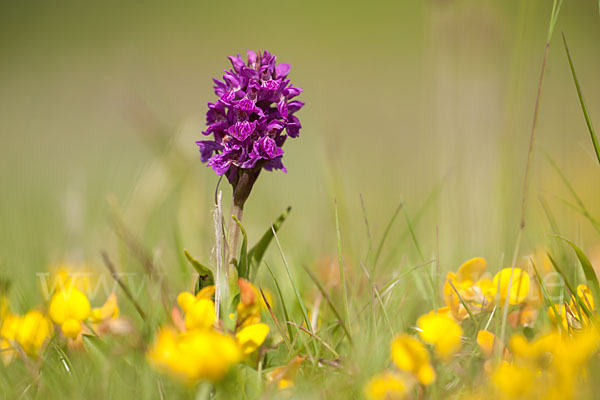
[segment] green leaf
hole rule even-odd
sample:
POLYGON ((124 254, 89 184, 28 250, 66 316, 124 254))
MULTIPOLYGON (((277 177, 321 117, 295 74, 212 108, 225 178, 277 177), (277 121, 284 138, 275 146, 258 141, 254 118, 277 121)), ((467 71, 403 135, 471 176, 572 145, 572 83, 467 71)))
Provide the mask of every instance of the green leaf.
POLYGON ((563 32, 562 36, 565 49, 568 59, 573 78, 576 88, 581 107, 590 135, 594 148, 599 164, 600 162, 600 146, 592 124, 590 116, 587 109, 575 70, 574 66, 564 33, 563 32))
POLYGON ((247 248, 248 244, 247 235, 245 230, 243 227, 241 222, 236 216, 232 215, 232 217, 236 223, 239 227, 242 234, 243 238, 242 244, 240 252, 239 261, 236 263, 238 271, 238 276, 247 280, 249 279, 248 256, 247 248))
POLYGON ((82 341, 85 348, 87 352, 97 359, 104 361, 108 361, 108 355, 109 351, 107 343, 95 336, 86 334, 82 334, 82 341))
POLYGON ((204 265, 198 261, 186 250, 184 250, 184 254, 190 263, 199 275, 196 290, 197 292, 203 288, 215 284, 214 276, 212 270, 204 265))
POLYGON ((596 219, 590 214, 582 200, 578 195, 573 187, 567 178, 563 173, 555 161, 548 155, 546 155, 551 165, 556 171, 559 176, 575 200, 579 207, 574 207, 574 205, 564 201, 567 205, 575 209, 579 213, 583 215, 592 225, 596 231, 600 234, 600 225, 596 219))
POLYGON ((266 251, 269 245, 273 238, 273 231, 277 232, 286 218, 290 214, 291 208, 289 205, 286 210, 274 221, 272 225, 272 229, 269 227, 257 244, 248 252, 248 259, 250 263, 249 276, 251 272, 255 276, 263 258, 266 251))
POLYGON ((599 304, 600 298, 600 288, 598 279, 592 266, 589 260, 583 251, 571 241, 562 237, 558 236, 553 236, 566 242, 572 247, 576 254, 576 255, 580 262, 585 276, 586 278, 587 284, 591 291, 594 300, 594 304, 599 304))
POLYGON ((556 270, 562 277, 568 290, 571 294, 575 300, 577 304, 589 318, 593 318, 592 312, 588 309, 587 305, 582 302, 580 298, 577 294, 576 288, 574 288, 568 279, 566 275, 558 265, 551 255, 548 252, 547 254, 552 264, 556 270))

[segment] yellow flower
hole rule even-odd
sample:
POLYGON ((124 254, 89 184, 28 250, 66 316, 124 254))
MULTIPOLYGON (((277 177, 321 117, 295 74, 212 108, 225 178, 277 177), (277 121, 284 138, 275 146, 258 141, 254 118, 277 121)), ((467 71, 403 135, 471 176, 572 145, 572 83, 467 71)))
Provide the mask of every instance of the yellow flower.
POLYGON ((530 302, 523 302, 518 310, 511 312, 508 316, 508 321, 513 329, 517 328, 518 326, 531 327, 533 326, 537 318, 538 314, 538 308, 533 306, 530 302))
POLYGON ((467 261, 460 266, 458 270, 456 275, 457 281, 461 287, 461 289, 465 288, 469 288, 474 285, 485 272, 487 267, 487 261, 483 258, 479 257, 475 257, 467 261))
POLYGON ((563 304, 561 305, 555 304, 548 308, 547 314, 551 321, 560 326, 567 332, 571 330, 580 330, 589 326, 590 325, 590 321, 586 311, 595 312, 595 304, 590 290, 586 285, 580 284, 576 290, 580 302, 576 300, 574 296, 571 297, 571 301, 567 304, 563 304), (580 305, 582 302, 585 306, 585 309, 580 305))
POLYGON ((271 371, 267 373, 267 379, 270 384, 276 384, 278 389, 282 390, 290 387, 294 386, 294 381, 296 377, 298 371, 301 365, 306 358, 306 357, 295 356, 288 364, 281 367, 276 367, 271 371))
POLYGON ((232 366, 241 360, 241 352, 235 340, 231 337, 213 330, 196 330, 180 333, 170 327, 165 327, 160 330, 155 341, 148 351, 147 356, 151 364, 158 370, 169 374, 191 385, 201 380, 208 380, 214 382, 221 380, 232 366))
POLYGON ((530 394, 533 389, 535 374, 533 370, 527 367, 523 367, 503 361, 500 365, 494 372, 492 375, 491 380, 500 391, 509 398, 522 398, 530 394))
POLYGON ((554 304, 548 308, 547 314, 550 320, 559 326, 561 326, 565 331, 569 331, 569 324, 567 316, 567 311, 565 305, 554 304))
POLYGON ((195 329, 210 329, 214 324, 216 319, 215 306, 212 300, 204 297, 205 293, 199 296, 195 296, 187 292, 183 292, 178 295, 177 301, 185 313, 185 325, 188 330, 195 329))
MULTIPOLYGON (((540 392, 534 397, 559 399, 568 398, 575 398, 580 380, 585 372, 585 363, 597 352, 600 345, 600 334, 596 328, 585 328, 570 334, 554 330, 544 334, 530 342, 521 334, 514 335, 508 343, 513 356, 514 368, 528 369, 535 372, 535 376, 528 376, 528 379, 536 379, 529 384, 538 387, 540 392)), ((507 376, 505 380, 509 381, 516 378, 507 376)))
POLYGON ((490 357, 492 355, 494 350, 495 336, 493 333, 486 330, 480 330, 477 335, 476 341, 480 348, 482 352, 486 357, 490 357))
POLYGON ((52 298, 50 302, 49 313, 53 322, 60 326, 64 335, 69 338, 76 338, 81 331, 81 323, 90 316, 91 309, 89 301, 83 293, 74 287, 57 292, 52 298))
POLYGON ((468 313, 456 292, 459 294, 462 299, 470 308, 471 312, 480 312, 489 308, 492 302, 489 296, 491 281, 482 277, 486 270, 487 264, 486 260, 480 257, 476 257, 469 260, 462 264, 456 273, 452 272, 448 273, 443 289, 443 295, 446 305, 451 311, 454 318, 460 321, 468 318, 468 313))
POLYGON ((0 332, 0 350, 4 364, 10 363, 16 354, 16 350, 13 345, 14 342, 21 347, 25 353, 32 357, 37 357, 47 341, 52 335, 54 331, 52 323, 49 318, 37 310, 31 310, 23 316, 7 313, 1 321, 0 332))
POLYGON ((209 329, 214 325, 216 318, 215 306, 211 298, 215 294, 216 288, 213 284, 204 288, 198 292, 195 296, 188 292, 183 292, 178 295, 177 300, 178 303, 186 315, 185 318, 185 324, 187 329, 209 329))
POLYGON ((20 318, 16 339, 19 344, 27 354, 34 357, 38 356, 46 340, 50 338, 54 331, 52 323, 47 316, 36 310, 32 310, 20 318))
POLYGON ((2 320, 7 313, 8 312, 9 304, 8 299, 6 298, 7 297, 3 295, 1 296, 0 297, 0 321, 2 320))
POLYGON ((269 326, 263 323, 260 323, 247 326, 238 331, 235 336, 238 343, 243 354, 246 355, 250 354, 257 350, 264 341, 269 331, 269 326))
MULTIPOLYGON (((589 311, 595 311, 595 306, 593 296, 588 286, 584 284, 579 284, 576 290, 577 296, 579 299, 585 306, 589 311)), ((570 305, 572 309, 579 307, 576 300, 573 295, 570 305)))
POLYGON ((365 394, 368 399, 373 400, 398 400, 403 399, 406 397, 408 390, 407 382, 399 375, 385 370, 383 373, 375 376, 370 380, 365 389, 365 394))
POLYGON ((422 340, 430 344, 434 345, 436 352, 441 359, 447 361, 461 348, 461 342, 462 328, 451 318, 448 315, 431 312, 420 317, 416 323, 419 329, 419 334, 422 340))
POLYGON ((98 323, 108 319, 113 319, 118 318, 119 314, 119 309, 117 301, 116 293, 111 293, 102 307, 92 309, 91 312, 90 318, 93 323, 98 323))
POLYGON ((16 336, 20 325, 21 317, 18 315, 6 312, 0 321, 0 354, 5 365, 9 364, 16 355, 16 351, 11 342, 16 341, 16 336))
POLYGON ((239 278, 238 283, 240 291, 240 301, 237 306, 237 327, 243 327, 255 324, 260 322, 260 313, 262 306, 263 308, 264 301, 260 292, 257 288, 245 279, 239 278))
POLYGON ((517 305, 524 301, 528 297, 530 286, 530 279, 528 273, 519 268, 504 268, 495 275, 492 282, 495 298, 499 291, 500 306, 504 305, 508 294, 508 299, 509 305, 517 305))
POLYGON ((64 263, 51 268, 49 279, 45 284, 46 288, 53 291, 49 294, 54 294, 57 292, 74 288, 80 291, 88 293, 96 286, 98 282, 97 278, 99 275, 86 265, 73 265, 64 263))
POLYGON ((391 344, 391 351, 392 359, 399 369, 405 371, 412 373, 423 385, 430 385, 435 379, 436 375, 430 363, 429 355, 423 344, 413 337, 405 334, 400 334, 394 338, 391 344))

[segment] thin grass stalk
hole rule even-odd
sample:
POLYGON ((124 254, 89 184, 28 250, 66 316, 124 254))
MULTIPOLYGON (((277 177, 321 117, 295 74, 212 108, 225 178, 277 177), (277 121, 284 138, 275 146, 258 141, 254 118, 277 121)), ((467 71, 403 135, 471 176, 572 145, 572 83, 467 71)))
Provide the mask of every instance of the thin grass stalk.
POLYGON ((227 298, 227 278, 223 279, 223 273, 222 269, 223 263, 223 247, 222 204, 222 193, 220 190, 217 195, 216 207, 213 214, 214 220, 216 251, 216 269, 217 267, 215 283, 216 287, 215 296, 215 305, 216 319, 219 320, 220 306, 224 298, 227 298))

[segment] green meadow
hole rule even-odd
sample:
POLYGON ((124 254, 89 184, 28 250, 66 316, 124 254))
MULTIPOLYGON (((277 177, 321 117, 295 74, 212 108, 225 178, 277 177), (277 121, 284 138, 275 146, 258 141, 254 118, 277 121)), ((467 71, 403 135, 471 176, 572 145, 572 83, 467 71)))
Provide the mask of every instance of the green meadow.
POLYGON ((481 399, 594 398, 599 373, 600 330, 598 273, 600 264, 600 149, 595 132, 600 123, 600 2, 578 0, 456 0, 349 2, 117 2, 0 2, 0 399, 84 398, 193 399, 481 399), (217 101, 212 82, 232 66, 227 57, 240 53, 245 63, 247 49, 276 54, 278 63, 289 63, 291 84, 301 88, 300 137, 286 139, 283 158, 287 171, 261 171, 238 223, 232 218, 232 186, 201 161, 196 141, 205 139, 207 103, 217 101))

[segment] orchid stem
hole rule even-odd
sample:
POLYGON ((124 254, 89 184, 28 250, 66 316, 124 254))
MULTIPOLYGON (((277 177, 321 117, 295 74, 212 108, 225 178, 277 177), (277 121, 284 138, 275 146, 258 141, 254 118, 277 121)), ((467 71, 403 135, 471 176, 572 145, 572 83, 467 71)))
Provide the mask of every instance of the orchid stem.
POLYGON ((236 256, 238 252, 239 239, 241 231, 238 225, 233 218, 236 217, 241 223, 243 215, 243 204, 237 204, 235 198, 231 210, 231 218, 229 222, 228 241, 228 259, 230 264, 233 264, 233 260, 236 256))

